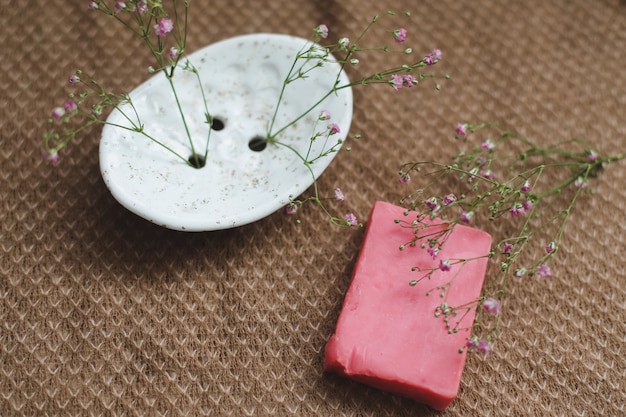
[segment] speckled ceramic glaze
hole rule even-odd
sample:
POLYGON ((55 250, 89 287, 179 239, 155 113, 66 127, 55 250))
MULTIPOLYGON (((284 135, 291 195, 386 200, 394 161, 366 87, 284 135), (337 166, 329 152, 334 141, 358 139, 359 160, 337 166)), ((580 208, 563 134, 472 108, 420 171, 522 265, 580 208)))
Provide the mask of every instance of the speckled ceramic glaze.
MULTIPOLYGON (((100 147, 100 165, 103 178, 112 195, 126 208, 151 222, 172 229, 186 231, 207 231, 231 228, 256 221, 278 210, 307 189, 313 182, 313 177, 297 155, 286 147, 270 144, 261 151, 252 150, 249 144, 252 139, 265 136, 277 102, 282 84, 292 65, 295 54, 309 43, 305 39, 277 34, 253 34, 228 39, 208 46, 190 55, 189 59, 199 71, 205 91, 209 113, 224 123, 223 129, 211 131, 206 166, 198 169, 190 167, 160 146, 141 135, 112 125, 129 125, 121 111, 113 111, 104 127, 100 147)), ((147 132, 187 158, 192 153, 170 86, 163 74, 157 74, 129 94, 147 132)), ((312 154, 318 154, 346 136, 350 126, 352 114, 352 93, 350 88, 345 88, 327 98, 305 117, 283 132, 277 139, 306 154, 313 133, 323 129, 332 121, 341 127, 341 132, 332 136, 327 143, 321 139, 314 141, 312 154), (328 110, 332 116, 330 121, 317 121, 320 110, 328 110)), ((327 63, 309 73, 307 80, 298 80, 289 85, 283 97, 275 126, 282 126, 299 116, 327 93, 340 75, 340 86, 349 82, 337 63, 327 63)), ((178 94, 196 149, 204 150, 210 128, 205 121, 201 91, 194 73, 179 70, 174 78, 178 94)), ((316 178, 322 173, 336 153, 316 161, 312 166, 316 178)))

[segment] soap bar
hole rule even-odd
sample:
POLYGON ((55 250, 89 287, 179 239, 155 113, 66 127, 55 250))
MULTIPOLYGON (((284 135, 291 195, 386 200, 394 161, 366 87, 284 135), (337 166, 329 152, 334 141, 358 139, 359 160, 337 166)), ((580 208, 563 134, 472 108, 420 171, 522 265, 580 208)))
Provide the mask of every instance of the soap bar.
POLYGON ((341 375, 376 388, 414 399, 437 410, 445 410, 457 395, 466 358, 466 349, 461 350, 466 344, 475 315, 474 309, 464 316, 457 332, 449 332, 442 316, 435 317, 436 308, 444 301, 451 306, 461 305, 479 298, 484 279, 492 240, 488 233, 463 225, 456 225, 437 257, 433 258, 420 244, 399 248, 413 239, 412 229, 396 224, 395 219, 412 221, 416 217, 403 216, 405 209, 386 202, 376 202, 371 211, 364 240, 334 333, 325 347, 324 370, 341 375), (453 280, 443 299, 436 288, 453 280), (440 261, 449 259, 451 266, 447 272, 438 268, 440 261), (410 285, 411 280, 422 277, 430 270, 434 271, 430 276, 422 279, 414 286, 410 285), (411 270, 417 266, 419 271, 411 270), (463 259, 472 261, 458 262, 463 259))

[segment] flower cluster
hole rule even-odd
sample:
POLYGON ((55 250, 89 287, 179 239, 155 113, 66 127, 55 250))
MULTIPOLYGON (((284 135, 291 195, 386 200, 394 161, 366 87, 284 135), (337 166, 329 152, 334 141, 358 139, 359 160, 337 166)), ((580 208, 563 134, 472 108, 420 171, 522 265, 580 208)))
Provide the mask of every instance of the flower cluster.
MULTIPOLYGON (((391 86, 393 90, 398 91, 405 87, 410 88, 429 78, 436 78, 435 74, 421 71, 439 62, 442 58, 442 51, 437 49, 417 60, 412 58, 413 52, 412 48, 395 49, 388 45, 376 46, 366 45, 367 37, 382 17, 393 17, 397 15, 394 11, 388 11, 386 14, 374 17, 368 26, 351 42, 349 37, 340 37, 336 43, 325 45, 321 43, 328 38, 331 32, 328 26, 324 24, 320 24, 313 30, 314 40, 320 44, 301 54, 300 58, 306 60, 318 60, 318 64, 327 61, 339 62, 342 68, 359 65, 363 54, 375 52, 390 53, 396 52, 409 58, 409 62, 395 67, 388 68, 354 81, 344 86, 338 85, 330 93, 345 87, 385 84, 391 86)), ((321 197, 317 188, 317 182, 313 184, 313 196, 292 200, 285 209, 288 214, 295 214, 303 204, 309 202, 319 205, 333 224, 345 226, 361 225, 354 214, 349 213, 340 218, 332 215, 324 203, 332 200, 332 198, 321 197)), ((396 45, 404 44, 409 37, 409 32, 404 26, 390 32, 396 45)), ((340 131, 340 126, 331 123, 328 127, 328 133, 332 135, 340 131)), ((328 153, 318 155, 315 159, 303 158, 305 165, 310 166, 316 159, 328 153)), ((323 111, 318 120, 329 120, 330 116, 327 111, 323 111)), ((328 135, 326 131, 312 135, 312 140, 320 136, 328 135)), ((329 150, 333 152, 341 145, 338 143, 329 150)), ((295 70, 286 77, 289 81, 296 72, 295 70)), ((271 144, 274 134, 271 133, 267 136, 271 144)), ((439 83, 434 83, 435 88, 440 89, 439 83)), ((405 17, 410 18, 410 13, 404 13, 405 17)), ((361 138, 357 133, 354 138, 361 138)), ((297 74, 293 79, 298 79, 297 74)))
MULTIPOLYGON (((190 161, 188 157, 178 154, 168 147, 158 138, 146 131, 134 108, 129 96, 108 91, 96 80, 79 69, 69 76, 67 81, 73 88, 62 105, 53 109, 48 120, 53 129, 44 133, 44 147, 43 156, 51 165, 60 161, 59 152, 75 138, 92 125, 103 125, 107 123, 105 117, 111 110, 116 109, 125 114, 127 120, 131 123, 130 127, 116 126, 120 128, 133 131, 162 146, 182 162, 196 167, 201 165, 200 160, 206 159, 206 149, 203 157, 194 147, 193 142, 188 133, 188 143, 196 160, 190 161), (124 113, 123 105, 130 105, 132 111, 124 113)), ((162 1, 140 0, 115 1, 94 0, 87 3, 88 10, 101 13, 112 18, 134 33, 150 51, 154 59, 154 65, 149 67, 149 72, 161 72, 167 77, 174 92, 174 85, 171 81, 177 68, 195 72, 195 68, 186 62, 184 66, 178 65, 185 50, 188 13, 188 1, 172 0, 171 5, 165 7, 162 1)), ((210 122, 211 118, 205 106, 205 119, 210 122)), ((185 115, 180 111, 183 124, 187 126, 185 115)), ((199 83, 200 90, 203 85, 199 83)))
MULTIPOLYGON (((345 226, 353 226, 360 225, 356 216, 352 213, 345 214, 343 218, 337 217, 330 212, 327 206, 326 202, 331 201, 345 201, 345 196, 342 190, 338 187, 334 189, 334 193, 332 197, 320 197, 317 186, 317 182, 314 180, 314 194, 304 199, 295 199, 291 196, 291 202, 285 207, 285 212, 289 215, 296 215, 301 207, 308 202, 312 202, 318 204, 333 224, 345 226)), ((337 123, 332 122, 324 126, 322 130, 313 135, 310 143, 322 136, 326 142, 332 136, 338 134, 341 130, 337 123)), ((341 141, 337 141, 327 152, 321 154, 316 157, 311 159, 309 153, 303 159, 308 167, 318 159, 325 156, 330 152, 335 152, 337 147, 341 146, 341 141)), ((318 117, 318 121, 323 122, 329 121, 332 117, 328 110, 322 110, 318 117)), ((297 222, 301 222, 297 215, 297 222)))
MULTIPOLYGON (((486 355, 490 353, 501 323, 502 306, 506 302, 508 278, 540 277, 545 279, 552 276, 550 261, 559 251, 570 214, 575 203, 585 190, 589 179, 597 175, 607 164, 625 157, 625 153, 603 157, 579 139, 556 146, 541 146, 513 132, 488 124, 457 124, 454 137, 467 143, 481 132, 481 136, 470 149, 458 153, 450 163, 424 162, 419 161, 403 164, 399 171, 400 181, 405 184, 411 182, 411 174, 430 181, 401 200, 407 206, 406 219, 398 219, 397 224, 412 229, 414 239, 401 247, 420 244, 434 259, 440 258, 449 235, 457 224, 478 224, 485 226, 503 220, 507 222, 503 227, 494 228, 494 243, 488 255, 491 267, 482 295, 477 299, 458 306, 448 305, 446 293, 453 281, 439 287, 437 292, 444 301, 436 308, 435 316, 443 318, 450 332, 468 331, 467 344, 459 349, 481 352, 486 355), (455 318, 464 316, 474 308, 476 313, 472 328, 461 329, 455 318)), ((448 272, 453 264, 473 261, 444 258, 439 261, 438 268, 426 270, 414 268, 421 276, 409 282, 413 287, 436 270, 448 272)))

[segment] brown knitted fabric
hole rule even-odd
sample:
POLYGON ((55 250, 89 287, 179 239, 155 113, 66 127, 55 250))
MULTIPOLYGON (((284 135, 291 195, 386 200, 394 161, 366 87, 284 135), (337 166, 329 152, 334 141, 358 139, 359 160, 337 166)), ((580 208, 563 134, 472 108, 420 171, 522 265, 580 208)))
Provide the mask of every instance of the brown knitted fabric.
MULTIPOLYGON (((76 68, 86 69, 114 91, 129 91, 147 77, 148 54, 116 24, 86 9, 86 2, 0 0, 0 308, 0 416, 199 416, 203 415, 384 416, 434 415, 457 416, 618 416, 626 414, 626 289, 622 256, 626 251, 626 165, 622 162, 612 165, 592 185, 595 195, 585 195, 574 212, 551 279, 516 281, 504 306, 505 328, 490 357, 469 356, 458 399, 442 414, 416 403, 322 372, 323 347, 332 333, 363 237, 363 229, 340 230, 327 224, 319 213, 309 209, 302 225, 296 225, 282 213, 234 230, 189 234, 162 229, 128 212, 111 197, 98 172, 99 129, 90 129, 71 147, 57 166, 49 168, 41 158, 41 138, 49 111, 63 100, 68 75, 76 68)), ((606 153, 626 148, 626 5, 621 1, 545 0, 410 1, 312 0, 270 1, 216 0, 191 2, 190 51, 237 34, 272 31, 307 37, 317 24, 328 24, 332 38, 353 37, 376 14, 391 8, 413 11, 412 23, 406 25, 413 48, 421 54, 440 47, 444 55, 437 69, 452 76, 438 92, 431 88, 396 93, 386 86, 355 90, 355 113, 351 131, 364 136, 333 162, 320 181, 327 190, 340 185, 348 200, 343 205, 364 220, 374 200, 398 201, 406 190, 397 180, 398 164, 413 159, 442 159, 458 150, 452 134, 458 121, 494 121, 548 144, 582 136, 606 153)), ((360 64, 364 71, 383 64, 381 56, 360 64)))

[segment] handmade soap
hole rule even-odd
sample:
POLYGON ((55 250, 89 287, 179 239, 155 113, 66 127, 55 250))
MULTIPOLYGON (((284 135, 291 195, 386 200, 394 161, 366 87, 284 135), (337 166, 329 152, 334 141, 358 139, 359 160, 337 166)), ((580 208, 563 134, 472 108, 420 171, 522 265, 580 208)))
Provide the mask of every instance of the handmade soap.
POLYGON ((411 220, 416 217, 405 217, 403 208, 384 202, 376 202, 371 211, 364 240, 334 333, 325 347, 324 369, 383 390, 412 398, 437 410, 444 410, 458 394, 466 353, 459 350, 465 346, 475 314, 473 309, 463 319, 458 327, 465 330, 449 333, 442 317, 435 317, 436 308, 444 302, 451 306, 460 305, 478 298, 484 280, 491 243, 490 234, 467 226, 457 225, 447 239, 441 252, 434 258, 418 244, 399 251, 400 246, 413 238, 412 230, 395 223, 395 219, 411 220), (450 260, 450 270, 444 271, 437 267, 442 260, 450 260), (452 281, 443 298, 437 287, 452 281), (434 272, 411 287, 410 281, 425 276, 427 270, 434 272))

